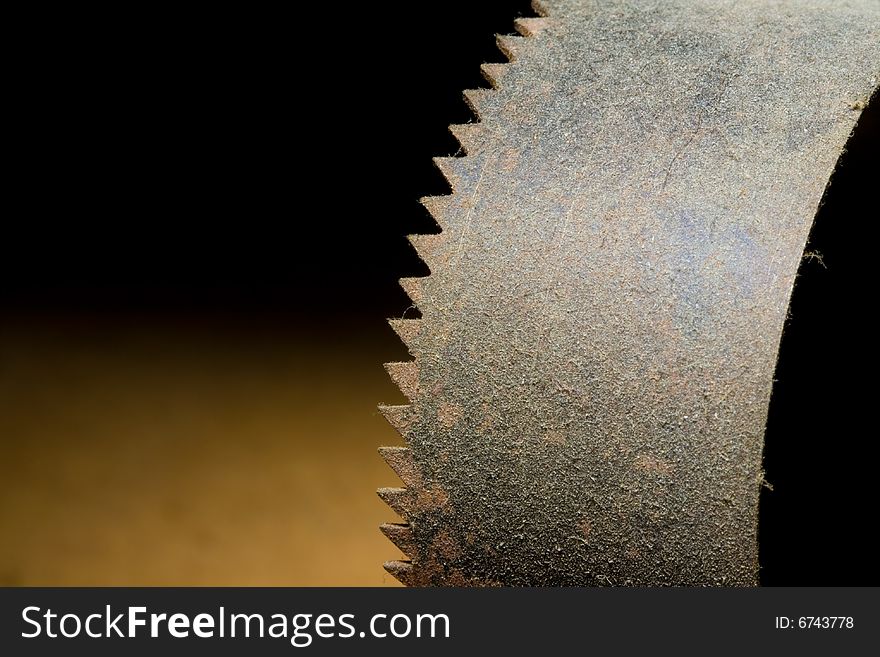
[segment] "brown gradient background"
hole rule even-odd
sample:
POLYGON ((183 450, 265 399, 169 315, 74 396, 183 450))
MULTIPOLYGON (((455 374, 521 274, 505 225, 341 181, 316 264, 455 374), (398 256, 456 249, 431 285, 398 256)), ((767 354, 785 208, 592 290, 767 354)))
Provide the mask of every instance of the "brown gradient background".
POLYGON ((393 485, 394 476, 376 454, 376 445, 397 443, 396 434, 375 411, 376 399, 403 400, 378 363, 396 350, 391 339, 370 343, 298 333, 263 320, 230 327, 211 322, 126 318, 66 317, 5 323, 0 332, 0 525, 0 585, 390 585, 395 581, 382 570, 381 563, 396 553, 376 527, 394 516, 372 492, 379 485, 393 485))
MULTIPOLYGON (((415 199, 447 190, 430 157, 458 151, 446 125, 472 120, 459 91, 483 85, 478 63, 502 60, 491 35, 511 30, 513 17, 530 14, 528 0, 389 2, 377 5, 311 7, 299 16, 244 9, 107 15, 72 6, 16 25, 30 47, 13 61, 7 136, 21 139, 8 153, 7 208, 0 230, 0 585, 397 585, 380 565, 400 553, 377 529, 395 516, 375 495, 376 487, 398 485, 375 448, 401 441, 375 409, 378 402, 404 402, 381 365, 408 355, 383 318, 417 315, 395 280, 428 272, 404 239, 405 234, 438 230, 415 199)), ((874 297, 879 125, 875 100, 826 199, 809 247, 824 254, 802 268, 783 342, 766 438, 765 476, 775 489, 762 491, 760 541, 763 584, 867 584, 880 582, 873 529, 877 506, 875 417, 876 331, 858 310, 874 297)))

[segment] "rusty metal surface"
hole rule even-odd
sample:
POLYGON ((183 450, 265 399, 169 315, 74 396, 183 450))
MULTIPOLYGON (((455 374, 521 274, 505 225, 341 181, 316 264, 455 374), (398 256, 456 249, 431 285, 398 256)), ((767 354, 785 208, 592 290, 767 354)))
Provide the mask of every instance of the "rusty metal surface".
POLYGON ((380 450, 405 485, 379 493, 405 521, 382 528, 410 559, 387 563, 387 570, 409 585, 753 585, 757 583, 757 514, 763 434, 776 357, 788 302, 811 223, 834 165, 880 73, 880 2, 646 0, 642 2, 555 0, 542 3, 539 18, 517 21, 522 37, 501 37, 500 46, 513 62, 483 67, 494 88, 465 93, 481 122, 452 128, 466 155, 437 161, 453 187, 452 195, 424 199, 443 232, 411 238, 432 274, 402 282, 423 318, 391 321, 415 360, 387 366, 411 404, 381 408, 407 445, 380 450))

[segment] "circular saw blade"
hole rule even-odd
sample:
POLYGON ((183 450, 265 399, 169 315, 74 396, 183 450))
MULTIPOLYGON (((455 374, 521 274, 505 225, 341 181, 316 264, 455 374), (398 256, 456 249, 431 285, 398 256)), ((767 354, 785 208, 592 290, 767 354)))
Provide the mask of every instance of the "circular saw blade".
POLYGON ((436 160, 454 193, 424 200, 443 232, 410 237, 431 276, 401 281, 423 318, 391 321, 415 360, 387 366, 411 404, 381 408, 407 446, 380 450, 405 485, 378 491, 405 522, 382 527, 410 559, 385 564, 403 583, 414 585, 753 585, 757 583, 757 528, 763 434, 777 351, 793 284, 810 227, 830 175, 880 71, 880 4, 873 2, 648 0, 640 2, 543 1, 539 17, 516 22, 522 36, 498 38, 511 63, 483 67, 494 88, 465 93, 481 122, 452 128, 466 155, 436 160))

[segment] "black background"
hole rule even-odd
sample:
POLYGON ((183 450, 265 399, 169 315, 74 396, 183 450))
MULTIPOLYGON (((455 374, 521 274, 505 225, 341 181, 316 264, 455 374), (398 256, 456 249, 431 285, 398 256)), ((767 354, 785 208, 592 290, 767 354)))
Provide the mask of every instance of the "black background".
MULTIPOLYGON (((7 129, 7 198, 0 263, 0 310, 4 315, 161 315, 247 322, 261 319, 316 333, 355 332, 387 340, 381 317, 401 314, 409 303, 395 279, 426 272, 403 236, 437 229, 415 200, 446 189, 430 158, 458 150, 445 126, 471 119, 459 91, 484 85, 478 63, 504 60, 494 46, 493 32, 511 32, 513 17, 532 14, 528 2, 450 1, 299 5, 294 9, 114 10, 56 9, 21 18, 16 25, 22 41, 12 60, 7 129)), ((873 418, 875 382, 874 273, 878 131, 876 104, 862 118, 860 129, 828 192, 808 250, 823 253, 803 266, 784 339, 767 434, 766 477, 773 488, 762 493, 760 540, 764 584, 878 584, 878 569, 871 537, 876 519, 878 456, 873 418)))

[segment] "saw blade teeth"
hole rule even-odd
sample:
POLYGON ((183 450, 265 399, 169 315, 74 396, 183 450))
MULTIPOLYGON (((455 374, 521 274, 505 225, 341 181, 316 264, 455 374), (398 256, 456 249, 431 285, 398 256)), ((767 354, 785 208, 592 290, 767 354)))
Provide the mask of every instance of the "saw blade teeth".
POLYGON ((422 204, 442 230, 446 230, 449 223, 449 211, 453 201, 453 195, 441 195, 439 196, 429 196, 420 198, 420 203, 422 204))
POLYGON ((523 37, 514 35, 506 35, 500 34, 496 36, 496 44, 499 49, 511 62, 515 61, 519 55, 519 49, 523 37))
POLYGON ((399 284, 416 307, 417 307, 421 304, 423 297, 423 291, 422 282, 424 277, 407 277, 399 279, 399 284))
POLYGON ((415 558, 417 551, 417 546, 413 535, 412 528, 409 524, 391 523, 384 523, 380 525, 380 529, 385 536, 400 549, 403 554, 411 558, 415 558))
POLYGON ((378 496, 399 516, 408 522, 411 518, 412 514, 412 503, 411 496, 408 490, 404 488, 396 488, 386 487, 377 489, 378 496))
POLYGON ((481 65, 481 72, 483 76, 490 84, 495 89, 499 88, 504 77, 509 71, 508 65, 503 63, 485 63, 481 65))
POLYGON ((379 405, 378 409, 385 418, 398 432, 402 436, 406 437, 414 418, 411 405, 407 404, 405 405, 379 405))
POLYGON ((445 235, 441 234, 415 234, 406 236, 419 256, 425 263, 428 267, 430 271, 433 271, 439 247, 446 239, 445 235))
POLYGON ((422 482, 412 456, 411 450, 407 447, 392 446, 388 447, 379 447, 379 453, 393 471, 395 472, 405 485, 415 488, 421 486, 422 482))
POLYGON ((385 368, 392 380, 406 397, 410 400, 414 399, 418 393, 419 381, 419 369, 416 361, 408 361, 404 362, 393 362, 385 364, 385 368))
POLYGON ((423 327, 423 320, 419 319, 389 319, 388 322, 391 327, 407 347, 411 355, 416 356, 417 348, 417 341, 423 327))
MULTIPOLYGON (((425 197, 419 200, 436 222, 442 233, 408 235, 407 239, 430 271, 449 264, 450 225, 454 228, 463 208, 467 213, 480 183, 485 149, 494 141, 492 129, 481 122, 482 117, 492 114, 501 100, 498 89, 511 69, 507 63, 485 63, 480 69, 492 89, 470 89, 463 92, 464 99, 476 117, 476 122, 450 125, 448 129, 462 147, 457 156, 435 157, 433 161, 451 188, 452 194, 425 197)), ((379 447, 380 455, 401 480, 404 487, 379 488, 376 493, 404 522, 382 523, 379 530, 409 558, 385 562, 384 569, 406 586, 423 586, 432 582, 424 569, 416 567, 423 555, 419 555, 412 524, 414 517, 435 513, 446 506, 448 495, 441 487, 426 488, 422 473, 409 447, 379 447)), ((420 367, 432 360, 430 334, 422 337, 423 319, 389 319, 389 323, 417 360, 384 364, 390 377, 410 402, 420 395, 420 367)), ((423 399, 418 399, 415 405, 379 406, 379 410, 390 424, 411 444, 410 438, 421 428, 420 412, 423 399)), ((522 20, 515 23, 516 30, 524 36, 497 35, 496 42, 501 52, 511 61, 518 58, 524 38, 537 32, 542 27, 536 20, 522 20)), ((400 284, 415 306, 421 309, 425 296, 425 277, 400 278, 400 284)), ((536 3, 536 12, 542 13, 536 3)))
POLYGON ((514 21, 514 27, 523 37, 532 37, 547 26, 547 19, 542 17, 529 17, 527 18, 519 18, 514 21))
POLYGON ((537 16, 542 18, 546 17, 550 15, 550 11, 545 5, 543 0, 531 0, 532 9, 537 16))
POLYGON ((451 156, 433 157, 434 164, 444 177, 454 192, 461 185, 462 177, 459 171, 460 163, 461 158, 451 156))
POLYGON ((394 561, 385 562, 383 566, 387 572, 407 587, 417 586, 416 575, 412 562, 398 560, 394 561))
POLYGON ((483 116, 488 108, 489 94, 493 93, 493 89, 468 89, 463 91, 463 96, 470 109, 478 118, 483 116))
POLYGON ((467 124, 454 124, 449 126, 449 130, 459 143, 466 154, 472 154, 484 146, 485 140, 485 130, 481 123, 469 123, 467 124))

